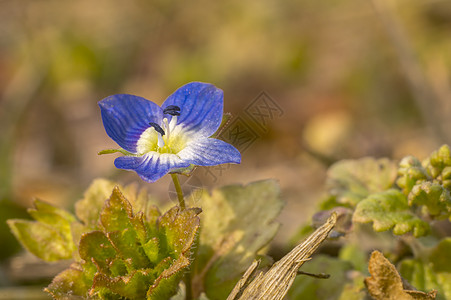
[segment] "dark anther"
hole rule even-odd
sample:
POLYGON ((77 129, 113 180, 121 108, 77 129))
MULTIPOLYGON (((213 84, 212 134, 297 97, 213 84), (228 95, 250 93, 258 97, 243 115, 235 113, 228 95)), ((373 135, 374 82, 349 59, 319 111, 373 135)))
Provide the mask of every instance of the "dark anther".
POLYGON ((153 127, 156 131, 162 135, 162 136, 166 134, 165 133, 163 129, 157 124, 152 122, 150 122, 149 125, 153 127))
POLYGON ((173 105, 169 105, 171 106, 166 107, 163 111, 164 114, 168 114, 174 116, 179 116, 180 114, 180 107, 173 105))

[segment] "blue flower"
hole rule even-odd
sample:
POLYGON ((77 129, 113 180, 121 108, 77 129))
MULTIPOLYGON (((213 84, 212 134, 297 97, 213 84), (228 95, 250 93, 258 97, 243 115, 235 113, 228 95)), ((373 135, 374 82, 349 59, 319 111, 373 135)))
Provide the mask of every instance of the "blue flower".
POLYGON ((170 95, 161 106, 141 97, 124 94, 113 95, 99 101, 102 119, 106 132, 123 150, 119 150, 126 155, 116 158, 114 163, 117 168, 136 171, 143 180, 153 182, 170 172, 176 172, 180 169, 193 165, 204 166, 210 166, 228 163, 240 163, 241 156, 238 150, 231 145, 218 139, 210 138, 218 129, 221 123, 223 112, 223 91, 210 84, 193 82, 183 86, 170 95))

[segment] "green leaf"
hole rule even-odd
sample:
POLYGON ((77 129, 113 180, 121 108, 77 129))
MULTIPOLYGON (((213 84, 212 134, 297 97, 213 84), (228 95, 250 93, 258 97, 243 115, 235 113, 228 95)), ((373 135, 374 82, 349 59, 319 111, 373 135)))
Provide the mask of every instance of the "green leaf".
POLYGON ((131 227, 130 219, 134 218, 133 217, 132 206, 125 198, 120 191, 118 187, 115 187, 109 199, 105 203, 103 209, 100 214, 100 222, 106 232, 116 231, 131 227))
POLYGON ((323 210, 322 211, 333 209, 338 206, 348 206, 350 205, 345 205, 342 203, 337 202, 337 197, 332 195, 326 195, 320 202, 319 206, 319 210, 323 210))
POLYGON ((159 255, 160 257, 159 248, 159 242, 158 238, 154 237, 149 240, 144 244, 142 245, 143 247, 143 249, 147 257, 152 264, 157 264, 158 260, 159 255))
MULTIPOLYGON (((438 291, 436 299, 441 300, 451 299, 451 273, 446 272, 442 272, 438 273, 434 271, 433 267, 428 264, 416 259, 407 259, 400 262, 399 268, 401 276, 416 288, 420 290, 429 290, 434 289, 438 291)), ((449 253, 447 253, 447 254, 449 258, 449 253)))
POLYGON ((408 195, 412 189, 416 184, 428 179, 429 177, 426 170, 418 159, 412 156, 407 156, 402 159, 399 165, 398 173, 399 177, 396 182, 398 186, 402 189, 405 195, 408 195))
POLYGON ((83 200, 79 202, 80 216, 84 218, 84 222, 98 229, 87 232, 88 226, 80 228, 73 227, 72 231, 80 236, 79 249, 80 262, 76 266, 59 274, 46 290, 55 297, 65 299, 74 295, 87 298, 112 299, 167 299, 176 293, 180 282, 186 269, 190 264, 191 251, 199 228, 200 220, 197 215, 202 211, 198 208, 190 208, 182 211, 179 207, 174 207, 161 216, 157 208, 144 202, 150 198, 137 190, 135 186, 129 186, 124 189, 133 199, 133 204, 142 210, 135 213, 135 207, 125 197, 116 185, 111 195, 103 205, 95 221, 93 215, 85 213, 83 209, 91 208, 95 209, 99 208, 99 203, 91 205, 86 199, 92 199, 96 201, 104 196, 106 188, 113 185, 108 181, 98 181, 93 184, 83 200))
MULTIPOLYGON (((445 272, 451 274, 451 262, 450 258, 451 250, 451 236, 440 241, 438 245, 430 252, 429 260, 432 264, 434 272, 439 273, 445 272)), ((451 292, 451 285, 450 290, 451 292)))
POLYGON ((357 245, 353 243, 347 243, 340 249, 339 256, 340 260, 345 261, 351 263, 354 269, 359 271, 362 273, 366 273, 367 271, 367 256, 365 252, 357 245))
POLYGON ((193 243, 195 237, 191 232, 196 232, 200 225, 199 219, 195 217, 203 211, 199 208, 189 208, 182 211, 177 205, 163 215, 158 221, 160 233, 165 235, 165 239, 168 245, 168 251, 177 255, 180 253, 185 254, 193 243))
POLYGON ((401 161, 398 172, 399 176, 397 182, 398 186, 402 188, 404 194, 408 196, 408 202, 409 206, 420 206, 423 212, 427 217, 431 217, 437 219, 451 218, 451 198, 449 189, 451 186, 451 154, 449 146, 445 145, 435 151, 425 160, 421 163, 414 157, 410 156, 406 157, 401 161))
POLYGON ((364 282, 364 276, 362 273, 354 272, 350 271, 345 275, 353 281, 345 283, 341 294, 338 300, 363 300, 367 299, 367 293, 363 290, 365 289, 364 282))
POLYGON ((47 292, 55 299, 77 299, 77 296, 83 299, 89 298, 89 291, 91 287, 92 283, 92 278, 90 281, 88 276, 85 275, 89 272, 84 272, 80 264, 74 262, 70 268, 63 271, 56 276, 48 287, 43 290, 47 292), (64 291, 71 290, 70 296, 64 291))
POLYGON ((131 274, 123 276, 111 277, 105 275, 101 273, 97 273, 94 278, 93 288, 98 289, 102 287, 106 288, 116 294, 129 299, 145 299, 145 296, 150 284, 151 284, 153 275, 151 270, 147 270, 135 270, 131 272, 131 274))
POLYGON ((451 167, 447 166, 449 167, 445 167, 442 172, 442 183, 443 187, 449 190, 451 190, 451 167))
POLYGON ((72 253, 75 249, 72 244, 66 244, 66 241, 58 230, 48 225, 37 222, 22 220, 7 220, 8 224, 12 232, 22 245, 25 248, 30 252, 40 258, 46 261, 54 261, 71 258, 72 253))
POLYGON ((298 275, 288 293, 289 299, 338 299, 342 292, 345 284, 350 282, 346 275, 348 271, 352 270, 352 265, 348 262, 324 255, 318 254, 311 260, 302 267, 302 271, 315 274, 322 273, 331 274, 330 278, 326 279, 319 279, 303 275, 298 275))
POLYGON ((400 190, 391 189, 384 192, 373 194, 360 202, 356 207, 353 217, 353 222, 364 223, 373 222, 373 229, 378 232, 392 229, 394 234, 401 235, 412 231, 415 237, 423 236, 429 231, 429 224, 419 218, 413 213, 410 211, 406 197, 400 190))
POLYGON ((53 206, 38 199, 33 202, 35 207, 35 208, 28 209, 28 213, 37 221, 46 224, 54 226, 64 226, 67 231, 70 227, 69 224, 77 220, 71 213, 70 213, 62 209, 53 206))
POLYGON ((111 264, 116 258, 116 251, 114 247, 109 240, 107 236, 104 232, 100 231, 92 231, 82 236, 80 242, 79 249, 80 257, 85 261, 89 262, 93 262, 96 266, 99 272, 106 274, 110 274, 109 268, 111 264))
POLYGON ((167 299, 176 294, 178 287, 179 283, 183 276, 183 270, 188 267, 190 263, 189 259, 185 256, 179 256, 177 260, 172 261, 172 265, 164 270, 154 282, 147 292, 148 299, 153 299, 158 300, 162 299, 167 299))
POLYGON ((396 176, 397 169, 395 164, 391 161, 387 159, 362 158, 357 160, 343 160, 332 165, 328 171, 326 184, 329 194, 336 197, 336 202, 343 204, 348 204, 354 206, 360 201, 370 194, 383 191, 391 187, 394 183, 396 176))
POLYGON ((445 218, 450 217, 451 213, 451 199, 450 192, 441 185, 436 183, 426 181, 419 184, 414 186, 414 187, 408 196, 408 202, 409 206, 415 205, 420 206, 424 206, 426 213, 431 216, 435 218, 441 219, 445 218))
POLYGON ((155 199, 151 198, 145 189, 140 190, 136 184, 131 184, 127 186, 123 187, 114 182, 104 179, 95 179, 85 193, 83 199, 79 200, 75 205, 76 216, 80 219, 87 228, 86 231, 99 229, 99 215, 103 208, 105 201, 110 198, 111 193, 114 187, 116 186, 120 189, 127 200, 132 206, 135 212, 141 212, 144 214, 144 218, 150 221, 155 219, 160 215, 155 206, 156 202, 155 199))
POLYGON ((447 167, 451 166, 451 151, 448 145, 442 145, 440 148, 432 153, 429 158, 424 161, 423 164, 430 175, 434 178, 436 178, 441 174, 445 167, 447 167))
POLYGON ((74 216, 68 212, 55 207, 40 200, 35 200, 34 204, 36 208, 28 210, 29 214, 37 221, 32 221, 13 219, 7 221, 8 225, 15 236, 26 249, 41 259, 48 261, 54 261, 71 258, 76 248, 72 237, 71 226, 76 220, 74 216))
POLYGON ((113 182, 103 179, 97 179, 93 181, 93 182, 84 194, 84 198, 75 204, 75 209, 76 215, 84 224, 88 229, 93 230, 98 229, 99 216, 105 202, 109 197, 115 185, 113 182))
POLYGON ((198 291, 204 291, 209 299, 225 299, 241 276, 256 257, 258 252, 270 242, 279 228, 279 224, 274 221, 282 209, 283 204, 279 197, 279 186, 274 180, 266 180, 252 183, 246 186, 232 185, 213 190, 210 194, 205 190, 195 195, 200 197, 203 212, 201 220, 202 225, 193 281, 195 285, 194 289, 198 291))

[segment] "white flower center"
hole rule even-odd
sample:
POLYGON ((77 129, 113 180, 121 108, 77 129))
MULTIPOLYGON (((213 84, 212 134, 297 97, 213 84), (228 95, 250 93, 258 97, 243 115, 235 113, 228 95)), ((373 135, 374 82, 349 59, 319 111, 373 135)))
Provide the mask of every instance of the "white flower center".
POLYGON ((173 116, 170 122, 164 117, 161 128, 165 134, 163 135, 157 131, 154 126, 150 127, 143 132, 137 142, 137 154, 142 155, 151 152, 165 153, 176 154, 184 148, 186 144, 187 140, 187 136, 183 134, 182 126, 177 126, 177 116, 173 116))

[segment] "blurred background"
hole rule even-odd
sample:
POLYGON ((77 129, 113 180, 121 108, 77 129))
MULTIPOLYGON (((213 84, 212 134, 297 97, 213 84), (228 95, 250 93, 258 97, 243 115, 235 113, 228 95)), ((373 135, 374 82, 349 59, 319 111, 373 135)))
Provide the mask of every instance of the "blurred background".
POLYGON ((5 225, 5 219, 23 216, 35 197, 71 209, 94 178, 104 177, 124 184, 137 181, 163 200, 172 198, 169 177, 150 185, 143 183, 135 173, 114 169, 114 155, 97 156, 99 150, 118 147, 104 132, 97 101, 115 93, 128 93, 141 96, 160 104, 180 86, 191 81, 210 82, 225 91, 225 111, 231 113, 231 122, 220 137, 235 144, 242 152, 242 164, 209 170, 198 168, 188 185, 210 187, 233 183, 246 183, 265 178, 279 179, 286 206, 280 218, 283 226, 275 241, 282 250, 296 229, 309 219, 322 192, 327 167, 336 160, 367 156, 400 158, 408 154, 423 158, 443 143, 451 143, 451 38, 451 2, 444 0, 405 0, 277 1, 273 0, 221 1, 194 0, 189 2, 150 0, 7 1, 0 0, 0 220, 1 250, 0 286, 17 285, 28 281, 10 269, 24 260, 15 256, 20 249, 5 225), (240 138, 235 134, 240 128, 245 131, 240 138))

